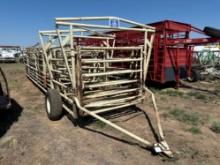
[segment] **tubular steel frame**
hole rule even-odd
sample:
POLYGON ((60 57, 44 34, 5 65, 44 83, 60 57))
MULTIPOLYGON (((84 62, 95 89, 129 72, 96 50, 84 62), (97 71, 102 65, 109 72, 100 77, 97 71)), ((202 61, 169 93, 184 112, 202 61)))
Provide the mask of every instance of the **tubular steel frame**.
POLYGON ((166 68, 173 68, 174 74, 174 80, 172 80, 176 82, 176 87, 180 86, 181 80, 180 82, 181 78, 190 78, 192 75, 193 60, 192 59, 194 46, 199 45, 203 45, 211 43, 219 43, 220 39, 211 37, 207 38, 191 38, 190 33, 192 32, 206 36, 208 36, 200 29, 195 27, 190 24, 168 20, 157 22, 149 24, 151 26, 156 27, 155 38, 153 45, 153 51, 150 64, 149 66, 148 79, 151 81, 157 82, 162 84, 172 81, 166 79, 166 75, 165 72, 166 68), (183 76, 181 76, 181 67, 185 67, 184 72, 187 73, 183 76))
POLYGON ((159 153, 172 157, 172 153, 164 138, 154 94, 145 86, 145 82, 150 59, 155 30, 153 27, 116 17, 78 17, 76 18, 55 18, 56 30, 48 31, 39 31, 39 34, 42 48, 33 48, 27 49, 26 67, 27 77, 31 79, 34 83, 46 93, 49 88, 58 90, 64 101, 63 108, 75 118, 87 114, 99 120, 133 138, 159 153), (159 142, 154 144, 146 140, 111 122, 100 115, 100 113, 112 111, 121 108, 126 107, 140 103, 144 100, 147 93, 151 95, 152 100, 156 116, 157 125, 159 136, 159 142), (144 45, 135 46, 115 46, 116 35, 106 33, 109 31, 125 31, 123 30, 143 32, 144 38, 144 45), (76 106, 79 112, 69 106, 69 105, 76 106), (103 21, 108 21, 109 25, 103 25, 103 21))

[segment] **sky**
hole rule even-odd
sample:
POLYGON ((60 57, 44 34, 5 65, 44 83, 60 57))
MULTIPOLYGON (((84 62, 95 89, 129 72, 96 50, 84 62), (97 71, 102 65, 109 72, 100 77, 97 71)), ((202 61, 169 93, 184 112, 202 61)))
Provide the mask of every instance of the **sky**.
POLYGON ((54 17, 68 17, 91 16, 116 16, 136 21, 142 23, 150 23, 162 20, 167 19, 189 23, 197 27, 202 28, 205 26, 210 26, 220 28, 220 0, 149 0, 97 0, 25 0, 0 0, 0 45, 11 45, 30 46, 35 44, 39 41, 38 36, 38 30, 49 30, 54 29, 54 17))

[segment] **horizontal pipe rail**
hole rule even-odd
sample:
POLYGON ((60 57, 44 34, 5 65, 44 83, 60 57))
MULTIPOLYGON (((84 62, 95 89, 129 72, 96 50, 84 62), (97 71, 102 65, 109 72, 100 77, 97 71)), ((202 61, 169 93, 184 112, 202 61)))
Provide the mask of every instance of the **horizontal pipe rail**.
POLYGON ((135 28, 119 27, 114 27, 102 25, 85 24, 79 23, 71 23, 67 22, 57 21, 56 24, 59 25, 66 25, 75 27, 84 28, 82 27, 89 28, 103 29, 114 30, 124 30, 135 31, 139 31, 144 32, 146 31, 153 32, 156 30, 148 29, 135 28))
POLYGON ((95 98, 108 96, 120 94, 133 92, 138 91, 141 89, 139 88, 135 88, 133 89, 129 89, 121 90, 119 89, 117 90, 103 91, 96 93, 84 95, 84 98, 89 99, 95 98))
POLYGON ((107 72, 95 73, 90 73, 82 74, 83 77, 87 77, 102 76, 113 75, 124 74, 135 73, 142 72, 142 70, 121 70, 117 71, 111 71, 107 72))
POLYGON ((96 114, 107 112, 114 110, 116 110, 127 107, 138 104, 139 103, 143 100, 143 98, 139 98, 141 99, 138 99, 129 103, 123 105, 107 108, 101 109, 93 111, 92 112, 96 114))
POLYGON ((127 47, 103 47, 89 46, 81 46, 80 48, 83 50, 140 50, 143 48, 139 46, 137 47, 133 47, 135 46, 131 47, 133 46, 127 47))
POLYGON ((136 25, 134 26, 139 26, 143 28, 147 28, 150 29, 155 30, 155 27, 139 23, 138 23, 134 21, 129 20, 122 18, 109 16, 106 16, 102 17, 77 17, 71 18, 73 17, 59 18, 55 18, 55 20, 56 22, 61 21, 82 21, 97 20, 116 20, 128 23, 129 24, 136 25))
POLYGON ((140 61, 144 59, 140 58, 132 58, 134 59, 130 58, 115 58, 111 59, 104 59, 106 60, 102 59, 82 59, 82 60, 81 62, 86 64, 91 63, 106 63, 121 62, 127 62, 140 61))
POLYGON ((135 95, 135 96, 128 97, 117 99, 119 98, 110 99, 99 101, 94 102, 84 105, 85 108, 102 107, 113 106, 116 106, 118 104, 123 104, 128 101, 131 101, 133 99, 137 99, 141 97, 139 95, 135 95))
POLYGON ((137 80, 115 80, 113 81, 99 82, 98 82, 95 84, 85 84, 85 88, 94 88, 107 86, 122 85, 122 84, 135 83, 139 81, 137 80))

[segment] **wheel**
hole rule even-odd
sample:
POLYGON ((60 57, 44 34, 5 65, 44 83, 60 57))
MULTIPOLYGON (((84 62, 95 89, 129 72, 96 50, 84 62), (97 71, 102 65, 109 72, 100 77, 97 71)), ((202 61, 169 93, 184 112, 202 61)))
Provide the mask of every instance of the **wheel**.
POLYGON ((60 95, 58 91, 54 89, 49 89, 46 96, 46 110, 48 118, 53 121, 59 120, 62 116, 62 100, 60 95))
POLYGON ((191 77, 189 77, 186 79, 190 82, 195 82, 199 80, 200 80, 200 75, 199 71, 192 69, 191 73, 191 77))
POLYGON ((0 96, 4 96, 3 88, 2 87, 1 82, 0 84, 0 96))
POLYGON ((1 96, 0 97, 0 111, 4 110, 8 110, 9 109, 11 104, 10 103, 9 99, 7 97, 1 96))

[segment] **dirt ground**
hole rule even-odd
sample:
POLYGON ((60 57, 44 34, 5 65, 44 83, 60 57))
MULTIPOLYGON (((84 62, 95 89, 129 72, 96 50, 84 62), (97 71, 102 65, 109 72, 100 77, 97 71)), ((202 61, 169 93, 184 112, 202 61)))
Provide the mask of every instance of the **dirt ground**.
MULTIPOLYGON (((214 122, 220 122, 220 81, 202 82, 192 83, 180 88, 178 91, 173 89, 166 89, 160 90, 151 88, 156 93, 161 119, 167 142, 174 153, 174 158, 170 159, 164 157, 152 155, 150 151, 146 150, 144 146, 104 124, 90 118, 86 119, 82 127, 75 127, 66 114, 60 121, 53 122, 48 120, 45 110, 44 103, 44 95, 40 91, 25 75, 22 64, 0 64, 6 72, 8 78, 14 105, 12 110, 6 113, 1 114, 0 119, 0 164, 5 165, 41 165, 71 165, 82 165, 86 164, 93 165, 113 165, 117 164, 136 165, 142 165, 146 164, 151 165, 168 164, 189 165, 216 165, 220 164, 220 133, 217 133, 211 129, 214 122)), ((112 121, 153 142, 155 141, 147 116, 136 108, 129 108, 119 113, 105 116, 112 121)), ((146 111, 153 125, 155 124, 151 103, 148 98, 144 103, 138 106, 146 111)))

